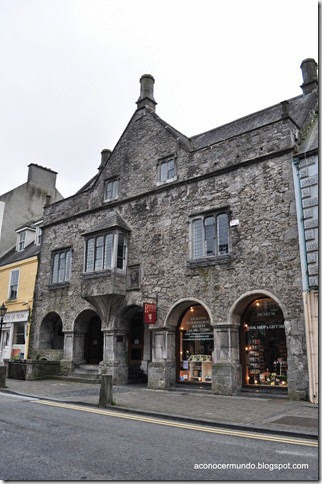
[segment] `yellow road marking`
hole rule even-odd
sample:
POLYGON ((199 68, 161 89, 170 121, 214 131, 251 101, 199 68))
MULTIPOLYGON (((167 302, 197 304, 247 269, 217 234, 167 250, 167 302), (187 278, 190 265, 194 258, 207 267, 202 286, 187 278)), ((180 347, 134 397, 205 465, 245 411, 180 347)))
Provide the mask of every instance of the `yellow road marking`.
POLYGON ((104 409, 87 407, 76 405, 44 400, 39 400, 31 402, 44 405, 57 407, 103 415, 138 421, 160 425, 205 432, 210 433, 255 439, 260 440, 276 442, 296 445, 300 445, 314 447, 318 447, 318 442, 310 440, 275 436, 264 434, 255 433, 248 431, 239 431, 209 427, 200 425, 178 422, 173 422, 169 420, 163 420, 159 418, 148 417, 104 409))

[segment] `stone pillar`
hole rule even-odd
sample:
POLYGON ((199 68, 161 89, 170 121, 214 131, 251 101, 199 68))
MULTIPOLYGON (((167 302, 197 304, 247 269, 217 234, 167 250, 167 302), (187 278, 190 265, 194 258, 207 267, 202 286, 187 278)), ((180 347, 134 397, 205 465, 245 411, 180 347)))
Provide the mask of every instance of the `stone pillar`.
POLYGON ((74 332, 72 331, 65 331, 64 334, 64 349, 63 358, 61 361, 61 370, 64 375, 71 373, 74 369, 73 356, 74 350, 73 352, 74 346, 74 332))
POLYGON ((239 360, 239 326, 226 323, 222 324, 218 324, 214 326, 214 362, 212 374, 212 392, 216 394, 231 395, 237 394, 241 387, 241 366, 239 360))
POLYGON ((295 320, 290 321, 284 321, 286 337, 288 369, 287 375, 288 379, 288 395, 291 400, 306 400, 308 395, 307 363, 306 353, 305 351, 306 347, 305 328, 304 322, 295 320))
POLYGON ((152 361, 148 366, 148 388, 155 389, 167 388, 175 384, 176 378, 175 355, 175 329, 162 328, 152 329, 152 361))
POLYGON ((101 374, 112 375, 113 379, 113 384, 124 384, 128 382, 127 347, 127 335, 124 330, 110 329, 103 330, 104 337, 103 354, 103 360, 100 364, 101 374))

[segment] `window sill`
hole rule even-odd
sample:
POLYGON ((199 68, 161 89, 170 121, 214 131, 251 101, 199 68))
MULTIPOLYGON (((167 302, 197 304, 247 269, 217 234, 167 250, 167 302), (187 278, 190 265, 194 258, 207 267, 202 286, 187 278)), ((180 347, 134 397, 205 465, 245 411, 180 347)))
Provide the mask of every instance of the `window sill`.
POLYGON ((67 288, 71 285, 70 284, 69 282, 62 282, 58 283, 52 283, 48 285, 48 288, 51 290, 53 290, 67 288))
POLYGON ((175 181, 179 178, 176 176, 174 177, 173 178, 162 181, 157 181, 156 185, 159 186, 161 186, 175 181))
POLYGON ((108 203, 117 201, 119 197, 115 197, 115 198, 104 199, 103 201, 104 203, 108 203))
POLYGON ((231 255, 229 254, 224 254, 226 255, 221 255, 196 259, 191 259, 187 262, 187 266, 190 268, 201 267, 205 267, 217 265, 221 265, 230 263, 231 259, 231 255))
POLYGON ((82 279, 93 279, 103 277, 110 277, 112 272, 112 270, 111 269, 108 269, 99 271, 91 272, 83 272, 81 275, 82 279))

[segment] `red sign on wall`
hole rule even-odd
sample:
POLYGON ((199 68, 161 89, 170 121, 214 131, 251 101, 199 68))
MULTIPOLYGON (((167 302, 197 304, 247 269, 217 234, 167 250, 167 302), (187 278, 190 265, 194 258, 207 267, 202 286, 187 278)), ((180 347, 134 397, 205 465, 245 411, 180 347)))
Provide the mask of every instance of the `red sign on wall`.
POLYGON ((145 303, 143 304, 144 312, 144 323, 149 324, 154 324, 156 323, 157 315, 157 307, 156 303, 145 303))

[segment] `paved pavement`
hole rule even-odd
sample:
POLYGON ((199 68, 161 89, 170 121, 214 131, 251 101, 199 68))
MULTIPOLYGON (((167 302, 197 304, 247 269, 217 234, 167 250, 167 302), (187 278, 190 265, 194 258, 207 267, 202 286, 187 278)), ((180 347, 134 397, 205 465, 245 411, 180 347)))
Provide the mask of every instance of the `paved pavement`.
MULTIPOLYGON (((263 430, 276 433, 289 433, 312 437, 318 435, 318 406, 307 402, 300 402, 290 401, 286 398, 279 398, 268 396, 224 396, 214 395, 205 390, 197 391, 183 389, 169 390, 148 390, 145 385, 113 386, 114 403, 113 409, 130 411, 153 415, 192 420, 209 424, 217 424, 230 427, 240 427, 255 430, 263 430)), ((94 384, 55 380, 45 380, 29 381, 6 379, 6 388, 0 388, 0 392, 7 392, 64 402, 98 406, 100 385, 94 384)))

